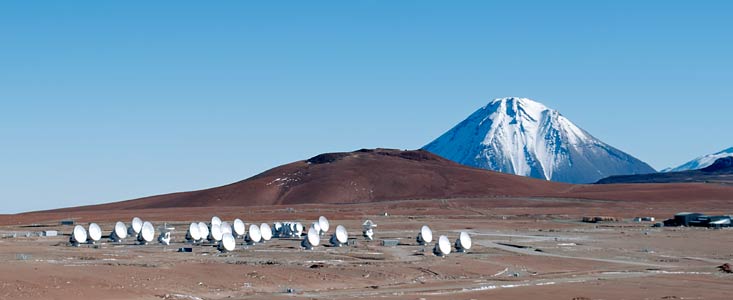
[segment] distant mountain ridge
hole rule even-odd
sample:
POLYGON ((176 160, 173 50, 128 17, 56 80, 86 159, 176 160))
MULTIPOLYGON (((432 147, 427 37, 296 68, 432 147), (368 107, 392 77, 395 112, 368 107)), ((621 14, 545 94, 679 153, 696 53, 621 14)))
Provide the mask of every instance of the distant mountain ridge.
POLYGON ((509 97, 495 99, 472 114, 466 119, 427 145, 423 149, 464 165, 535 178, 572 183, 591 183, 608 176, 632 174, 655 173, 654 169, 647 164, 599 140, 567 119, 558 112, 530 99, 524 98, 509 97))
POLYGON ((663 169, 661 172, 674 172, 692 170, 701 169, 706 167, 712 164, 717 160, 724 157, 733 156, 733 147, 731 147, 715 153, 702 156, 696 158, 679 166, 672 168, 663 169))
POLYGON ((597 182, 599 184, 637 183, 706 183, 733 184, 733 157, 729 157, 718 158, 714 163, 704 168, 697 170, 693 170, 674 172, 621 176, 614 176, 602 179, 597 182))

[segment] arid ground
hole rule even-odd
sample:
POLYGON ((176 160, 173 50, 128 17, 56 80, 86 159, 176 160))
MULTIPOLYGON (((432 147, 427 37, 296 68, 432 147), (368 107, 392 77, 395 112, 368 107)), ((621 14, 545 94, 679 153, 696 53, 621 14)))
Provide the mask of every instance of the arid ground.
POLYGON ((733 211, 733 201, 616 201, 540 198, 473 198, 378 202, 369 204, 343 204, 246 207, 185 208, 75 212, 71 211, 0 216, 0 260, 0 299, 391 299, 732 299, 733 274, 719 272, 716 266, 733 262, 733 229, 714 230, 698 228, 652 228, 650 223, 633 223, 630 218, 638 216, 652 216, 660 220, 680 211, 729 214, 733 211), (310 251, 301 249, 299 239, 274 239, 266 243, 245 247, 239 239, 236 251, 221 254, 211 246, 193 246, 193 253, 177 253, 179 247, 191 247, 183 242, 186 225, 192 221, 207 221, 213 214, 230 221, 238 217, 248 222, 299 221, 309 224, 322 214, 331 220, 331 229, 340 224, 345 225, 356 245, 337 248, 325 246, 329 236, 322 238, 321 245, 310 251), (74 219, 79 225, 98 221, 107 235, 118 219, 128 223, 134 215, 161 225, 165 222, 176 227, 171 245, 134 245, 132 241, 70 247, 67 243, 72 227, 58 225, 61 219, 74 219), (446 234, 453 242, 462 230, 471 232, 474 246, 466 253, 452 253, 446 257, 435 257, 431 247, 418 246, 414 239, 422 224, 432 226, 435 237, 446 234), (374 242, 361 238, 361 223, 367 218, 377 223, 374 242), (579 222, 581 216, 615 216, 623 221, 591 224, 579 222), (25 233, 59 229, 63 235, 58 237, 25 237, 25 233), (399 239, 399 245, 393 247, 381 246, 382 239, 399 239))

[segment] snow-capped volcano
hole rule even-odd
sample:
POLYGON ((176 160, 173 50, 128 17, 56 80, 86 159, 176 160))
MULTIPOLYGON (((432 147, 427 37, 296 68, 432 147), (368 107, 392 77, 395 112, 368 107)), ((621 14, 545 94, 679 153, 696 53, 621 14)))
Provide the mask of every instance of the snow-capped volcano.
POLYGON ((733 147, 732 147, 716 153, 705 155, 683 164, 677 167, 665 169, 661 172, 676 172, 690 170, 694 170, 704 168, 709 166, 713 164, 718 159, 726 157, 733 156, 733 147))
POLYGON ((465 165, 514 174, 556 181, 575 183, 591 183, 608 176, 651 173, 657 172, 645 163, 627 154, 604 143, 577 126, 558 112, 530 99, 510 97, 496 99, 475 112, 446 133, 424 147, 428 151, 465 165))

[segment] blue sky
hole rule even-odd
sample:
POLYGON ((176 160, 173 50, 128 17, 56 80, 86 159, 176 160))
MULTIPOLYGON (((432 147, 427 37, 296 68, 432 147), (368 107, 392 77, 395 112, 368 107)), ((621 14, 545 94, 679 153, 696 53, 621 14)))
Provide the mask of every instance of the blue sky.
POLYGON ((323 2, 285 1, 266 5, 238 1, 196 2, 4 1, 0 4, 0 200, 5 213, 114 201, 161 193, 205 188, 237 181, 278 165, 322 153, 375 147, 420 148, 493 98, 508 96, 530 97, 556 109, 600 139, 647 162, 657 169, 679 164, 698 156, 733 146, 730 113, 733 109, 733 2, 725 1, 344 1, 323 2))

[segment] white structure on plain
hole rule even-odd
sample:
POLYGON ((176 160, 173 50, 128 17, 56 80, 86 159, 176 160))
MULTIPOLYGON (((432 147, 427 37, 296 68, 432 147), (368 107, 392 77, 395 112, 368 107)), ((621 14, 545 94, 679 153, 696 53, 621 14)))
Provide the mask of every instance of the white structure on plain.
POLYGON ((142 226, 140 233, 138 234, 137 241, 138 241, 140 245, 145 245, 151 242, 155 239, 155 229, 151 222, 145 221, 142 226))
POLYGON ((206 223, 202 222, 199 222, 198 224, 199 230, 199 234, 202 242, 208 238, 210 232, 208 227, 206 223))
POLYGON ((341 225, 338 225, 335 231, 330 240, 330 243, 335 247, 340 247, 346 244, 348 240, 348 233, 345 227, 341 225))
POLYGON ((472 240, 470 236, 467 232, 463 231, 462 231, 459 236, 457 240, 455 242, 455 247, 457 252, 463 253, 470 249, 472 245, 472 240))
POLYGON ((320 241, 320 232, 319 234, 320 229, 318 229, 314 226, 311 226, 308 231, 307 236, 302 240, 301 245, 304 249, 308 250, 312 250, 313 248, 314 247, 319 245, 320 241))
POLYGON ((120 242, 121 242, 126 238, 128 234, 126 225, 123 222, 119 221, 116 223, 114 228, 110 234, 110 238, 109 236, 110 241, 119 243, 120 242))
POLYGON ((211 218, 210 225, 215 225, 213 224, 220 225, 221 225, 222 221, 218 216, 214 216, 211 218))
POLYGON ((210 232, 208 237, 208 241, 213 243, 217 243, 222 240, 223 234, 223 233, 221 229, 221 223, 217 224, 218 223, 212 223, 211 225, 210 232))
POLYGON ((242 238, 246 233, 246 228, 245 223, 240 219, 238 218, 234 220, 233 227, 233 234, 235 238, 242 238))
POLYGON ((199 224, 195 222, 191 223, 188 230, 186 234, 186 239, 188 243, 195 243, 199 242, 202 238, 199 228, 199 224))
POLYGON ((221 230, 222 234, 231 233, 233 233, 232 226, 231 224, 225 221, 223 221, 220 225, 221 230))
POLYGON ((234 236, 229 232, 223 234, 222 238, 218 245, 217 249, 221 252, 229 252, 234 250, 236 246, 236 242, 234 236))
POLYGON ((140 232, 142 228, 143 224, 143 221, 138 217, 134 217, 131 222, 131 224, 129 228, 128 229, 128 235, 133 236, 137 236, 140 232))
POLYGON ((451 244, 447 236, 443 235, 441 235, 438 240, 435 246, 433 251, 436 256, 444 257, 448 255, 451 251, 451 244))
POLYGON ((273 237, 280 238, 283 230, 283 224, 280 222, 274 222, 272 227, 273 233, 273 237))
POLYGON ((262 238, 261 232, 259 226, 255 224, 250 224, 249 230, 248 231, 244 239, 247 245, 254 245, 260 242, 262 238))
POLYGON ((363 236, 364 236, 366 240, 373 240, 374 231, 373 229, 378 226, 370 220, 366 220, 362 225, 363 229, 363 236))
POLYGON ((91 223, 89 224, 88 235, 88 241, 90 244, 94 244, 100 240, 102 236, 102 231, 99 225, 95 223, 91 223))
POLYGON ((268 223, 262 223, 260 226, 260 232, 261 238, 263 243, 270 240, 272 237, 273 236, 272 231, 268 223))
POLYGON ((167 223, 165 223, 159 228, 160 234, 158 237, 158 242, 165 245, 170 245, 171 239, 171 232, 175 230, 175 228, 174 227, 170 227, 167 223))
POLYGON ((81 244, 87 242, 87 233, 86 229, 82 226, 80 225, 76 225, 70 237, 69 242, 72 246, 77 247, 81 244))
POLYGON ((433 239, 432 230, 427 225, 423 225, 416 239, 419 245, 423 245, 423 246, 428 244, 433 241, 431 240, 433 239))
POLYGON ((319 234, 322 236, 329 231, 330 225, 330 223, 328 219, 324 216, 320 216, 318 220, 318 223, 320 231, 319 234))

